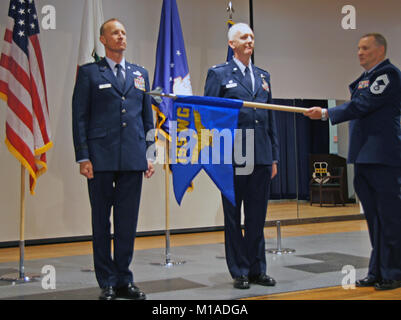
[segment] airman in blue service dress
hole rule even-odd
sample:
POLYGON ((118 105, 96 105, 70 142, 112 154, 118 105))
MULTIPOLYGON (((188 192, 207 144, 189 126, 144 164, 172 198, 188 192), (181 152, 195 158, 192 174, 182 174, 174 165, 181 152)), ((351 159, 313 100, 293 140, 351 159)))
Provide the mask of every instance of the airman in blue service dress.
POLYGON ((369 266, 368 279, 364 283, 377 282, 376 289, 392 288, 401 285, 401 128, 400 124, 401 98, 401 72, 387 59, 377 65, 374 69, 364 73, 350 85, 351 100, 337 107, 328 109, 328 116, 332 124, 336 124, 350 120, 350 134, 348 162, 354 164, 355 170, 354 186, 357 194, 361 201, 367 221, 372 249, 369 266))
MULTIPOLYGON (((132 260, 142 186, 143 172, 149 169, 145 151, 151 142, 145 140, 146 133, 153 128, 153 116, 150 97, 144 93, 149 90, 148 72, 144 68, 137 65, 125 62, 125 84, 120 85, 108 62, 104 59, 98 62, 80 66, 73 95, 73 132, 76 161, 88 159, 93 163, 94 179, 88 179, 89 195, 92 211, 93 248, 95 272, 100 288, 118 288, 134 283, 133 274, 129 267, 132 260), (111 246, 110 221, 111 207, 113 207, 114 235, 114 253, 111 257, 111 246)), ((106 299, 113 299, 115 294, 107 294, 106 299)))
MULTIPOLYGON (((239 279, 246 279, 240 283, 245 284, 248 278, 251 283, 255 280, 256 284, 261 275, 261 285, 275 285, 275 280, 266 275, 266 265, 264 228, 270 190, 272 167, 273 162, 279 162, 279 152, 274 111, 242 107, 238 117, 238 129, 242 129, 242 136, 236 136, 234 150, 239 147, 238 143, 242 145, 242 155, 251 150, 251 163, 245 164, 253 167, 252 173, 244 175, 238 173, 237 169, 243 169, 238 159, 234 159, 234 182, 236 202, 235 207, 222 195, 224 214, 226 259, 229 271, 234 280, 239 279), (252 147, 245 145, 252 141, 247 138, 246 130, 252 129, 255 137, 252 147), (241 226, 241 204, 244 204, 245 231, 243 236, 241 226)), ((254 85, 250 84, 240 69, 239 61, 230 60, 226 63, 218 65, 208 70, 207 79, 205 85, 204 95, 265 103, 271 102, 272 98, 270 84, 270 77, 269 73, 251 64, 254 81, 254 85)), ((247 288, 246 285, 239 288, 247 288)))

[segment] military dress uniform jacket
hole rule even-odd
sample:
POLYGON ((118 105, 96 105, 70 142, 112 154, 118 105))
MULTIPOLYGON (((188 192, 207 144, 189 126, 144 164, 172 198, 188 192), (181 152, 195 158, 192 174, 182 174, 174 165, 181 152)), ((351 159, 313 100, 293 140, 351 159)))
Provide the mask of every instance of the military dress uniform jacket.
POLYGON ((348 159, 348 163, 363 164, 380 164, 401 167, 401 132, 400 121, 401 99, 401 75, 400 70, 396 67, 387 59, 378 65, 374 70, 367 74, 363 74, 349 86, 351 94, 351 100, 337 107, 328 109, 329 118, 332 124, 335 124, 350 120, 350 141, 348 159))
MULTIPOLYGON (((252 65, 254 75, 255 83, 253 92, 243 84, 243 76, 240 69, 232 59, 231 61, 211 68, 208 71, 204 92, 204 96, 211 96, 236 99, 255 102, 266 103, 270 103, 272 99, 269 73, 252 65)), ((270 165, 275 161, 279 161, 279 151, 276 124, 274 113, 270 110, 242 107, 238 117, 238 129, 242 129, 242 152, 245 156, 245 129, 254 129, 254 164, 259 165, 270 165)))
POLYGON ((153 142, 145 142, 146 133, 153 128, 153 117, 150 97, 144 93, 149 90, 148 72, 142 67, 126 62, 125 88, 120 88, 116 78, 107 61, 104 59, 96 63, 91 63, 80 67, 78 73, 73 95, 73 133, 76 161, 88 159, 92 162, 94 171, 146 171, 148 167, 146 156, 146 149, 153 142))

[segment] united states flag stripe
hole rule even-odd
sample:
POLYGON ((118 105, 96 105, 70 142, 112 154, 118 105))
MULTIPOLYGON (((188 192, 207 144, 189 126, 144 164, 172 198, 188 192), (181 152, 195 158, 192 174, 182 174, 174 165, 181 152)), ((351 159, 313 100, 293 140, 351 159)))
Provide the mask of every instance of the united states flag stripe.
POLYGON ((30 77, 21 66, 20 64, 11 57, 3 55, 2 57, 2 61, 1 66, 7 68, 7 69, 12 76, 22 85, 27 92, 31 91, 29 87, 30 83, 30 77))
POLYGON ((38 37, 39 27, 34 0, 10 0, 9 22, 5 32, 3 49, 0 60, 0 97, 6 101, 8 106, 6 120, 6 144, 9 150, 26 168, 30 175, 30 190, 33 195, 38 176, 47 170, 46 153, 52 146, 46 85, 43 58, 38 37))
POLYGON ((7 123, 11 117, 18 117, 19 121, 20 122, 24 123, 26 127, 30 130, 32 136, 33 132, 33 120, 32 113, 26 108, 24 103, 22 103, 10 90, 8 93, 8 97, 9 111, 7 115, 7 123))
POLYGON ((9 43, 12 43, 12 31, 7 29, 6 29, 5 33, 4 40, 9 43))

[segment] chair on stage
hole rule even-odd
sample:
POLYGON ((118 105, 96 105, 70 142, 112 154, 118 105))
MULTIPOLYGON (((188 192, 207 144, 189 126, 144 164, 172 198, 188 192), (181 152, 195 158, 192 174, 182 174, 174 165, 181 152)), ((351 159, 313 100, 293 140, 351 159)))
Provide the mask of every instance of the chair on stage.
POLYGON ((344 180, 345 180, 344 173, 344 167, 337 167, 329 168, 328 163, 323 161, 324 162, 316 162, 313 164, 314 168, 314 171, 309 185, 310 189, 310 206, 314 202, 313 195, 318 195, 320 207, 322 207, 322 203, 330 203, 336 205, 339 201, 344 207, 345 205, 344 195, 343 197, 345 187, 344 180))

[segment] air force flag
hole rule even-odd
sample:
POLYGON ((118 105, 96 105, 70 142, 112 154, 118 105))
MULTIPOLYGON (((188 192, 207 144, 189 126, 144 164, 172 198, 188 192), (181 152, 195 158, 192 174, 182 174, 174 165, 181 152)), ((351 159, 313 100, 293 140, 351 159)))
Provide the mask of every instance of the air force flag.
MULTIPOLYGON (((178 95, 192 95, 192 90, 188 65, 179 14, 176 2, 175 0, 164 0, 163 3, 157 47, 155 72, 152 90, 160 86, 165 93, 172 93, 178 95)), ((157 114, 157 132, 169 137, 169 123, 173 116, 173 102, 169 98, 164 98, 160 105, 153 101, 153 106, 157 114)))

